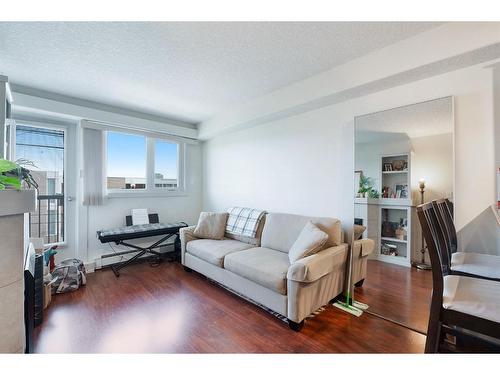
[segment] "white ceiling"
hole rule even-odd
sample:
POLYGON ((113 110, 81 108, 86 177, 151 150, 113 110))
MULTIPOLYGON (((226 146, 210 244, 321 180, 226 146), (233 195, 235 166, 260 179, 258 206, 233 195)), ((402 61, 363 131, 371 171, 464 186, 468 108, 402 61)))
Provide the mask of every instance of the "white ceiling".
POLYGON ((453 133, 453 124, 452 101, 451 96, 439 99, 415 104, 357 117, 355 121, 355 135, 356 143, 384 142, 442 134, 453 133))
POLYGON ((7 75, 12 83, 110 105, 194 123, 204 121, 229 108, 316 74, 439 25, 440 23, 399 22, 395 23, 340 22, 318 23, 280 23, 276 22, 248 23, 177 23, 173 22, 153 23, 128 22, 124 23, 0 22, 0 74, 7 75))

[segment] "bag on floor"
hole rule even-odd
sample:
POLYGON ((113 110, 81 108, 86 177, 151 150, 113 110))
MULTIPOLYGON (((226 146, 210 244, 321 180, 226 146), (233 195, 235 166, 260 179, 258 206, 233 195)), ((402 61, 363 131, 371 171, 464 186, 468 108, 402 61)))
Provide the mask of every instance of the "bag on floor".
POLYGON ((52 294, 56 294, 68 292, 76 290, 82 285, 86 285, 86 273, 84 265, 82 261, 77 259, 68 259, 63 261, 58 265, 55 268, 52 273, 52 277, 54 281, 52 284, 52 294))

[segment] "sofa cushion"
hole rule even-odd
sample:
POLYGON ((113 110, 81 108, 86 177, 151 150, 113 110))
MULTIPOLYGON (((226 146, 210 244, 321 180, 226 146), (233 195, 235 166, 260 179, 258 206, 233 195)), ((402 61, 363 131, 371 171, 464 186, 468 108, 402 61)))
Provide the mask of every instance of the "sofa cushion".
POLYGON ((467 252, 456 252, 452 254, 451 263, 451 270, 456 271, 496 279, 500 279, 500 257, 495 255, 467 252))
POLYGON ((443 307, 448 310, 452 310, 456 311, 495 322, 500 323, 500 289, 498 286, 498 282, 494 281, 454 275, 446 275, 443 280, 444 284, 443 289, 443 307))
POLYGON ((196 228, 194 230, 194 235, 199 238, 219 240, 223 238, 226 224, 228 216, 228 213, 201 212, 196 228))
POLYGON ((236 274, 286 296, 286 283, 287 285, 286 275, 290 264, 289 263, 288 255, 282 252, 267 248, 259 247, 228 254, 225 258, 224 263, 224 268, 236 274))
POLYGON ((204 239, 199 239, 188 242, 186 246, 186 252, 187 252, 205 261, 220 267, 223 267, 224 263, 224 257, 228 254, 251 248, 252 245, 229 239, 218 240, 204 239))
POLYGON ((311 217, 298 215, 279 213, 268 213, 266 216, 266 222, 262 233, 261 246, 277 250, 288 253, 294 243, 307 222, 310 221, 329 236, 324 248, 340 245, 342 241, 341 223, 338 219, 321 217, 311 217))
POLYGON ((290 262, 293 263, 298 260, 313 254, 321 250, 328 239, 328 235, 322 231, 310 221, 308 221, 299 235, 297 239, 292 246, 288 254, 290 262))

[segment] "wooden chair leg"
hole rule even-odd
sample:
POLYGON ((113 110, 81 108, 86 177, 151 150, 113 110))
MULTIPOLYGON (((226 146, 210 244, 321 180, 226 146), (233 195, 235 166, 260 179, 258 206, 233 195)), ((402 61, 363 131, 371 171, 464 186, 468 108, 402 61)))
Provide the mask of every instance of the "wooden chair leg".
POLYGON ((432 353, 438 353, 439 343, 440 343, 441 329, 441 322, 436 319, 430 318, 427 333, 425 348, 425 354, 432 353))

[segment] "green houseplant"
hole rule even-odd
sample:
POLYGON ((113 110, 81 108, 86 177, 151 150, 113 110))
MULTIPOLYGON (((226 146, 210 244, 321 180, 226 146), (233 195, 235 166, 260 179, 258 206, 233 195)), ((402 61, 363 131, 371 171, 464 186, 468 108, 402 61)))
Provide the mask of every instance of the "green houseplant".
POLYGON ((4 159, 0 158, 0 190, 8 189, 12 189, 21 190, 23 181, 28 189, 38 189, 38 185, 31 174, 30 170, 26 167, 35 165, 31 162, 24 159, 20 159, 14 162, 4 159))
POLYGON ((373 187, 373 180, 369 177, 365 176, 361 173, 358 193, 363 197, 374 198, 379 198, 379 192, 375 189, 373 187))

